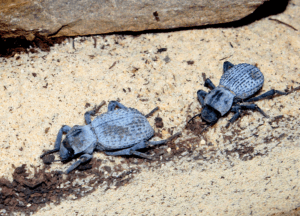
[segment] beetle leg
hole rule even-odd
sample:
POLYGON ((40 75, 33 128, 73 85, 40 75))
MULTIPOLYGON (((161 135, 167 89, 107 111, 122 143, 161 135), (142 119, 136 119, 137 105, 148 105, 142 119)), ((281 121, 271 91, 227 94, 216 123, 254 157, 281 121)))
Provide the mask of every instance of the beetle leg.
POLYGON ((93 109, 95 110, 87 111, 84 115, 85 118, 86 124, 90 124, 91 122, 91 115, 94 116, 105 103, 105 101, 102 101, 99 106, 97 106, 93 109))
POLYGON ((204 98, 205 98, 207 94, 208 93, 202 90, 198 90, 197 92, 197 96, 200 103, 203 108, 205 104, 204 103, 204 98))
POLYGON ((230 63, 232 62, 226 61, 223 63, 223 73, 224 73, 229 69, 235 66, 233 65, 235 64, 230 63))
POLYGON ((246 104, 240 104, 239 106, 243 109, 245 109, 256 110, 260 112, 264 117, 269 118, 269 116, 255 104, 250 104, 244 105, 246 104))
POLYGON ((234 115, 229 121, 226 126, 227 129, 231 123, 232 124, 235 120, 236 121, 239 116, 240 116, 240 112, 236 112, 234 115))
POLYGON ((226 128, 228 128, 230 124, 237 120, 237 119, 240 115, 240 110, 241 106, 239 105, 237 106, 233 106, 231 110, 233 112, 235 112, 234 116, 231 118, 226 126, 226 128))
POLYGON ((215 86, 209 78, 208 77, 205 81, 204 86, 210 88, 211 90, 215 88, 215 86))
POLYGON ((90 111, 87 111, 84 115, 85 120, 86 124, 90 124, 91 122, 91 115, 94 115, 95 114, 94 110, 90 111))
POLYGON ((132 155, 131 151, 134 151, 138 149, 146 148, 148 146, 146 146, 144 141, 143 141, 139 143, 138 143, 131 147, 126 149, 115 151, 105 151, 106 154, 111 156, 124 155, 132 155))
POLYGON ((149 141, 148 140, 147 145, 148 147, 150 143, 150 145, 155 145, 162 144, 168 142, 181 135, 183 134, 180 132, 177 133, 172 135, 168 138, 164 140, 156 141, 149 141))
POLYGON ((151 112, 144 116, 147 118, 149 117, 155 112, 159 109, 159 107, 155 107, 157 108, 154 108, 151 112))
POLYGON ((54 149, 46 152, 39 157, 42 158, 46 155, 49 154, 56 152, 60 150, 60 146, 63 133, 68 133, 68 132, 71 128, 70 126, 64 125, 63 125, 59 131, 57 135, 57 137, 55 143, 54 149))
POLYGON ((183 133, 179 132, 175 134, 164 140, 154 141, 150 141, 146 142, 146 143, 145 147, 142 148, 145 148, 151 146, 157 145, 164 144, 168 142, 181 135, 183 133))
POLYGON ((78 159, 80 160, 78 160, 71 165, 66 171, 66 174, 70 173, 70 172, 79 166, 79 165, 88 161, 92 158, 92 155, 88 154, 84 154, 78 159))
POLYGON ((126 109, 127 107, 116 101, 110 101, 108 105, 108 111, 113 111, 117 106, 122 109, 126 109))
POLYGON ((143 153, 136 151, 130 150, 132 151, 130 151, 132 155, 134 155, 138 156, 142 158, 145 158, 149 160, 152 160, 152 157, 144 153, 143 153))
POLYGON ((130 148, 125 149, 117 151, 112 151, 114 152, 109 151, 105 151, 105 154, 108 155, 112 156, 121 155, 131 155, 131 152, 129 151, 133 150, 133 151, 140 148, 135 148, 137 147, 144 146, 142 145, 146 143, 144 142, 140 143, 139 143, 135 145, 130 148))
POLYGON ((164 140, 156 141, 149 141, 145 143, 144 142, 137 145, 138 146, 134 146, 135 148, 133 149, 136 149, 129 152, 134 155, 135 155, 148 159, 153 159, 146 154, 136 151, 135 150, 140 149, 146 148, 150 146, 158 145, 167 143, 168 142, 181 135, 183 133, 179 132, 175 134, 164 140))
POLYGON ((147 147, 155 145, 164 144, 173 139, 176 137, 181 135, 181 132, 180 132, 171 136, 167 139, 165 140, 155 141, 149 142, 151 141, 145 142, 143 141, 129 148, 117 151, 112 152, 108 151, 105 151, 106 154, 111 156, 116 155, 136 155, 142 157, 142 158, 151 159, 148 155, 137 151, 136 150, 147 148, 147 147))
POLYGON ((273 97, 276 93, 280 95, 287 95, 288 93, 272 89, 272 90, 269 91, 264 93, 264 94, 258 96, 253 98, 248 98, 250 99, 245 100, 245 102, 254 102, 262 99, 269 98, 273 97))
POLYGON ((230 123, 232 123, 237 120, 237 119, 240 115, 241 111, 241 109, 246 110, 244 109, 256 110, 260 112, 264 117, 269 118, 269 116, 255 104, 242 104, 234 106, 233 106, 231 110, 233 112, 235 112, 234 116, 230 119, 228 124, 225 126, 228 127, 230 123))

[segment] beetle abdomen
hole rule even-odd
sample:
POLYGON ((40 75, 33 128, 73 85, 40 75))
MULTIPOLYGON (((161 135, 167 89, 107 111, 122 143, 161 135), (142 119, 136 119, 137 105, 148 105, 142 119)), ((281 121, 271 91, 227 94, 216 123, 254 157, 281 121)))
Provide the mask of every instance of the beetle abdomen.
POLYGON ((244 64, 240 64, 236 65, 225 72, 222 76, 220 80, 220 85, 225 87, 235 93, 237 98, 239 98, 244 99, 249 97, 259 90, 262 86, 264 81, 264 77, 262 73, 258 68, 254 66, 249 64, 243 63, 244 64))
POLYGON ((119 109, 105 113, 99 116, 92 122, 92 126, 95 130, 96 135, 98 139, 99 144, 106 150, 111 150, 127 148, 132 146, 137 143, 150 139, 154 135, 154 131, 145 117, 138 110, 131 108, 126 109, 119 109))

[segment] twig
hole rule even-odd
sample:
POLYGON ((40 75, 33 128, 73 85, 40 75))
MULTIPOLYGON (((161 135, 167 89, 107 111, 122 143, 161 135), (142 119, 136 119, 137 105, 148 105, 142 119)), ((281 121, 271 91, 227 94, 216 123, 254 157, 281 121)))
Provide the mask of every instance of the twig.
POLYGON ((282 21, 276 19, 270 18, 268 19, 274 21, 275 21, 279 23, 287 26, 291 28, 296 31, 299 31, 297 29, 290 25, 282 21))

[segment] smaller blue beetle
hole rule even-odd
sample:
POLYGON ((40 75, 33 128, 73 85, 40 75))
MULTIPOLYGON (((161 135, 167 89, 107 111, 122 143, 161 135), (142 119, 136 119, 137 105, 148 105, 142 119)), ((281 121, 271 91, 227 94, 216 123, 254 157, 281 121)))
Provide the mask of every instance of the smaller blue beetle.
POLYGON ((229 121, 226 127, 231 123, 237 120, 240 115, 242 110, 258 110, 263 116, 268 117, 256 104, 250 104, 247 102, 252 102, 271 97, 275 95, 276 93, 280 95, 287 95, 288 93, 276 90, 273 89, 257 97, 252 97, 263 85, 264 81, 264 77, 261 71, 256 67, 252 65, 244 63, 235 65, 227 61, 223 65, 223 74, 220 80, 219 86, 215 87, 215 86, 210 79, 206 79, 204 86, 213 89, 208 93, 202 90, 197 90, 197 97, 203 109, 200 114, 198 114, 191 118, 188 123, 198 116, 200 116, 204 121, 208 123, 207 127, 202 130, 204 130, 208 127, 214 125, 218 120, 220 118, 230 111, 235 113, 233 117, 229 121))
POLYGON ((136 150, 142 149, 156 145, 164 144, 176 137, 181 135, 181 132, 175 134, 165 140, 155 141, 147 141, 154 136, 154 131, 147 120, 154 112, 158 110, 158 107, 153 110, 148 114, 144 115, 134 108, 129 108, 116 101, 111 101, 108 105, 108 111, 98 116, 91 122, 91 115, 94 116, 105 102, 102 102, 98 107, 91 111, 86 112, 84 116, 87 125, 82 126, 76 125, 72 128, 66 125, 62 126, 57 135, 55 143, 54 149, 46 152, 39 158, 43 158, 45 155, 60 151, 59 152, 62 161, 67 161, 80 155, 80 159, 75 162, 67 169, 66 173, 69 173, 81 164, 90 160, 94 150, 104 151, 108 155, 134 155, 148 159, 152 159, 146 154, 136 150), (67 133, 65 138, 61 143, 63 133, 67 133), (119 109, 114 108, 119 107, 119 109))

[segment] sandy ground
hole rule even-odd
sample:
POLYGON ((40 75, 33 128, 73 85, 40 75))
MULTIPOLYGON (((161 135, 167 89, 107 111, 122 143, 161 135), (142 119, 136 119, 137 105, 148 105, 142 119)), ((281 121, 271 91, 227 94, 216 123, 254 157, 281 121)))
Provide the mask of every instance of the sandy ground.
MULTIPOLYGON (((184 129, 187 118, 200 112, 201 107, 196 97, 197 89, 204 89, 203 72, 217 85, 222 74, 223 61, 228 60, 235 64, 246 63, 257 65, 266 77, 261 93, 271 89, 284 90, 300 86, 300 38, 299 31, 278 22, 265 18, 246 26, 235 28, 215 28, 152 34, 143 34, 139 36, 121 35, 95 36, 97 44, 95 49, 93 37, 79 37, 75 39, 75 51, 70 40, 66 40, 63 44, 54 46, 48 54, 42 52, 16 55, 12 58, 0 59, 0 104, 0 172, 2 177, 12 180, 13 166, 27 164, 28 170, 44 166, 40 157, 43 150, 52 148, 58 131, 62 125, 84 125, 84 113, 102 101, 120 100, 124 105, 136 108, 145 114, 158 105, 161 109, 148 121, 154 126, 154 117, 159 116, 164 120, 164 128, 160 130, 164 138, 170 137, 168 128, 172 128, 175 132, 183 130, 183 136, 176 140, 175 144, 196 136, 184 129), (161 48, 168 48, 163 52, 157 52, 161 48)), ((268 215, 285 213, 290 215, 292 210, 300 206, 299 153, 300 120, 299 91, 283 96, 256 102, 270 116, 269 120, 257 112, 250 112, 227 129, 225 127, 232 114, 220 119, 216 125, 200 136, 197 143, 189 143, 195 147, 193 152, 176 157, 167 162, 158 162, 156 166, 142 166, 141 171, 122 187, 99 187, 92 193, 80 199, 67 197, 58 206, 51 203, 40 209, 35 215, 237 215, 268 215)), ((292 0, 284 13, 272 17, 300 29, 300 0, 292 0)), ((99 159, 113 158, 113 165, 121 163, 123 157, 109 157, 100 152, 96 152, 93 157, 99 159)), ((57 162, 52 164, 50 170, 65 170, 72 163, 62 164, 57 162)), ((106 112, 107 106, 103 106, 99 113, 106 112)), ((131 164, 123 168, 130 170, 131 164)), ((161 140, 157 136, 152 140, 161 140)))

